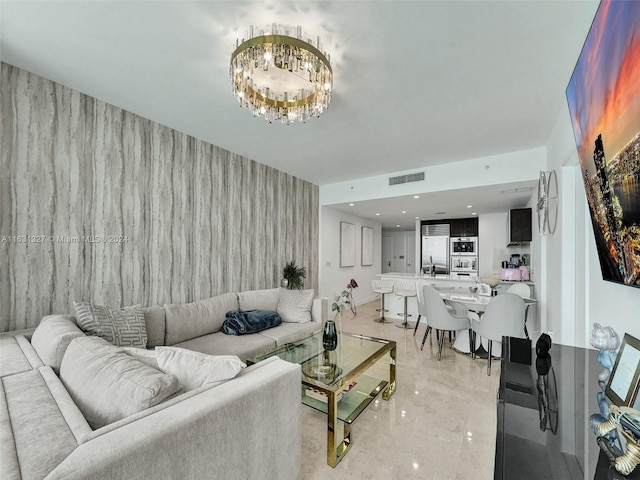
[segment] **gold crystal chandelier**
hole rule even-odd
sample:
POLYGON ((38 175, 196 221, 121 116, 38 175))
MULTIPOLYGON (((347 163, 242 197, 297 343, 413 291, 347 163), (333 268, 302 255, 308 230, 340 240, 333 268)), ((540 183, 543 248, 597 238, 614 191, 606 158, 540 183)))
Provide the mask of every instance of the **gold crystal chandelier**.
POLYGON ((271 123, 278 120, 286 124, 297 122, 305 122, 312 117, 318 117, 329 105, 332 87, 332 71, 328 54, 322 52, 319 36, 314 46, 312 39, 305 39, 300 26, 294 27, 274 23, 265 27, 255 28, 251 26, 246 39, 236 41, 236 47, 231 56, 230 69, 234 94, 241 106, 249 109, 255 117, 262 117, 271 123))

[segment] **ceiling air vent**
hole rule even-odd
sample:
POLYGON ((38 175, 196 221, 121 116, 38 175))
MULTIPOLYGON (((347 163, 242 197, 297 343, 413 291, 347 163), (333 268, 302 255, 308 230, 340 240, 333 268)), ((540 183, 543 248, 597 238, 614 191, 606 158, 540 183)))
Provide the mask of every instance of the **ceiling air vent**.
POLYGON ((419 172, 417 173, 408 174, 404 175, 401 175, 389 178, 389 184, 390 186, 408 183, 423 181, 425 180, 425 172, 419 172))

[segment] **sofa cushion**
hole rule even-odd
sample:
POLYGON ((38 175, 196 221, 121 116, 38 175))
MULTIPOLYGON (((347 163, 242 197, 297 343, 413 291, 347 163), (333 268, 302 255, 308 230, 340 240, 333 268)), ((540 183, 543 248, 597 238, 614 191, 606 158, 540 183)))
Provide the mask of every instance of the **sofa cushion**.
POLYGON ((78 337, 71 342, 63 359, 60 371, 60 378, 74 401, 85 417, 92 428, 96 429, 160 403, 174 395, 181 389, 176 377, 150 367, 124 352, 122 348, 115 347, 99 337, 78 337))
POLYGON ((279 290, 279 300, 277 310, 278 314, 282 317, 283 322, 302 323, 311 321, 311 309, 314 297, 314 290, 292 290, 281 288, 279 290))
POLYGON ((238 293, 239 310, 243 311, 258 310, 263 310, 276 311, 279 299, 279 291, 278 287, 273 289, 253 290, 238 293))
POLYGON ((51 315, 43 317, 33 334, 31 340, 31 344, 45 364, 53 368, 56 373, 59 373, 59 369, 65 352, 69 344, 74 338, 84 336, 85 335, 76 324, 72 316, 64 315, 51 315))
POLYGON ((260 334, 274 340, 277 346, 281 346, 287 343, 294 342, 318 332, 322 329, 322 325, 318 322, 308 322, 304 323, 283 323, 279 326, 262 331, 260 334))
POLYGON ((145 348, 147 343, 146 325, 141 305, 121 308, 96 305, 84 302, 74 302, 78 326, 86 333, 100 337, 114 345, 123 346, 137 346, 145 348))
MULTIPOLYGON (((38 369, 21 373, 2 378, 2 388, 3 392, 0 409, 4 411, 2 425, 5 425, 4 417, 7 413, 16 455, 19 465, 19 475, 24 479, 42 479, 56 467, 77 447, 77 443, 56 401, 38 369)), ((2 450, 3 454, 1 463, 5 464, 5 458, 11 459, 4 456, 5 448, 11 447, 3 441, 2 450)), ((11 478, 11 476, 4 477, 4 464, 2 468, 2 478, 11 478)))
POLYGON ((4 388, 0 388, 0 479, 16 480, 20 480, 21 476, 14 437, 11 425, 11 421, 4 391, 4 388))
POLYGON ((233 311, 238 310, 238 301, 236 293, 227 293, 215 297, 186 304, 165 304, 166 322, 166 345, 172 345, 204 335, 217 332, 221 329, 227 311, 233 311))
POLYGON ((124 352, 132 356, 138 360, 146 365, 159 370, 156 354, 155 350, 151 350, 138 348, 134 347, 122 347, 124 352))
POLYGON ((229 335, 241 335, 255 333, 280 325, 282 321, 281 317, 275 311, 259 310, 252 310, 248 311, 233 311, 227 312, 225 321, 222 327, 222 332, 229 335))
POLYGON ((154 306, 143 309, 143 312, 146 326, 147 340, 146 348, 152 348, 159 345, 164 345, 166 324, 164 307, 160 306, 154 306))
POLYGON ((159 367, 163 372, 175 375, 184 389, 188 391, 207 384, 220 384, 235 377, 246 366, 236 355, 211 355, 176 347, 156 347, 156 354, 159 367))
POLYGON ((254 356, 275 348, 276 344, 274 340, 257 333, 239 336, 227 335, 221 332, 217 332, 177 344, 174 346, 212 355, 237 355, 241 361, 245 362, 247 358, 254 356))
POLYGON ((0 377, 11 375, 22 372, 28 371, 43 365, 38 356, 23 335, 12 336, 0 337, 0 350, 1 354, 0 365, 0 377))

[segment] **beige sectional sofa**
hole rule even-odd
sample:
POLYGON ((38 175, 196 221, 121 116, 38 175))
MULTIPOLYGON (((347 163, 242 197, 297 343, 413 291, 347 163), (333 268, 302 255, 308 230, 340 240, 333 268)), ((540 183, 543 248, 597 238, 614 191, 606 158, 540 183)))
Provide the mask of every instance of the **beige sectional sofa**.
MULTIPOLYGON (((84 348, 101 364, 100 348, 105 348, 115 357, 126 357, 130 363, 138 363, 121 347, 115 347, 96 337, 88 337, 77 327, 73 316, 58 315, 46 317, 32 335, 0 336, 0 479, 103 479, 132 478, 229 479, 241 478, 298 479, 301 471, 300 418, 300 367, 275 358, 245 368, 234 378, 220 384, 206 384, 188 391, 171 391, 166 400, 160 397, 152 378, 148 389, 137 387, 135 402, 145 405, 140 411, 98 427, 87 415, 87 392, 104 402, 120 403, 127 400, 121 392, 112 400, 102 398, 100 391, 87 391, 76 375, 80 369, 86 377, 91 360, 77 355, 84 348)), ((262 332, 238 336, 226 335, 220 331, 226 311, 264 305, 265 298, 273 302, 278 289, 227 294, 190 304, 151 307, 144 310, 148 348, 169 345, 214 355, 237 355, 243 359, 321 330, 327 311, 327 299, 313 299, 310 322, 287 322, 262 332)), ((123 391, 110 384, 105 395, 123 391)), ((148 375, 163 377, 163 371, 148 375)))

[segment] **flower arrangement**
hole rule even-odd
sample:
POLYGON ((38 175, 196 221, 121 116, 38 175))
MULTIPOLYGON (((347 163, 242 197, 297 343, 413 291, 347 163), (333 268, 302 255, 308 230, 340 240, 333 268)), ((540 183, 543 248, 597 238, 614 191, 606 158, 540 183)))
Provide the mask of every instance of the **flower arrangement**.
POLYGON ((331 308, 332 312, 336 312, 336 317, 345 310, 350 303, 349 297, 349 293, 347 290, 343 290, 340 295, 336 296, 333 303, 331 308))
POLYGON ((352 289, 359 287, 355 279, 351 279, 345 290, 344 290, 337 296, 335 298, 331 308, 332 312, 336 312, 334 319, 340 314, 349 306, 355 317, 356 314, 356 308, 354 300, 353 302, 352 289))

